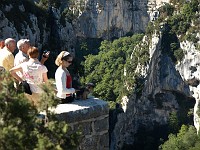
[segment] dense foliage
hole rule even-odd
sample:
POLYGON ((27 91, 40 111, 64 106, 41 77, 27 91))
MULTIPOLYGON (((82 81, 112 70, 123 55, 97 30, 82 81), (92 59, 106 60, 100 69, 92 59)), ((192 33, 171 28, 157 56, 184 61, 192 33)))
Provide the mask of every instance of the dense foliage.
POLYGON ((160 149, 165 150, 199 150, 200 144, 200 139, 199 135, 196 134, 196 128, 195 130, 194 126, 190 126, 182 125, 181 129, 180 129, 179 133, 175 134, 171 134, 167 137, 170 139, 160 146, 160 149))
POLYGON ((86 59, 84 63, 84 75, 86 77, 82 79, 82 82, 92 82, 96 84, 95 91, 94 95, 102 99, 110 101, 115 101, 122 93, 123 88, 125 83, 124 82, 124 76, 123 78, 125 64, 131 62, 127 60, 129 60, 132 52, 133 51, 135 46, 140 42, 143 36, 144 35, 135 35, 131 37, 125 37, 112 41, 114 42, 108 41, 103 41, 101 44, 99 53, 96 55, 89 55, 85 57, 86 59))
POLYGON ((185 2, 186 1, 178 0, 172 0, 173 5, 167 3, 159 9, 160 15, 158 19, 154 22, 149 22, 149 24, 145 32, 149 35, 153 34, 154 30, 161 31, 162 31, 164 36, 167 36, 163 39, 165 40, 165 45, 170 45, 170 47, 164 47, 168 49, 168 52, 167 52, 174 62, 181 61, 184 56, 183 50, 180 47, 180 41, 185 40, 190 41, 194 43, 197 49, 200 49, 200 44, 196 43, 199 41, 199 37, 197 36, 200 29, 200 25, 199 27, 200 22, 198 18, 200 17, 199 10, 200 9, 198 0, 193 0, 185 2))
POLYGON ((67 134, 68 130, 69 130, 68 126, 65 122, 59 121, 53 113, 48 110, 48 107, 55 106, 57 103, 54 97, 53 91, 49 85, 44 86, 43 88, 46 93, 42 96, 41 101, 41 105, 37 108, 31 105, 25 97, 21 90, 16 90, 13 86, 13 80, 9 75, 5 74, 6 75, 1 75, 0 80, 0 150, 27 149, 39 149, 37 150, 46 149, 53 150, 72 149, 76 148, 78 140, 78 134, 72 133, 74 134, 67 134), (41 115, 38 113, 42 110, 46 112, 46 116, 41 115))

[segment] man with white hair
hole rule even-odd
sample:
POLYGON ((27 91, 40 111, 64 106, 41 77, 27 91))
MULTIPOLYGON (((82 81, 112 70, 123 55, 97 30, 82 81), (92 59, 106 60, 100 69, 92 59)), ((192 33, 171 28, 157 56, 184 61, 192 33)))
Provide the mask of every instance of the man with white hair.
MULTIPOLYGON (((28 61, 29 60, 29 56, 27 54, 28 51, 31 46, 30 44, 30 40, 28 39, 20 39, 17 43, 17 47, 19 51, 15 56, 14 62, 14 66, 17 66, 23 63, 28 61)), ((44 64, 44 62, 48 59, 49 55, 49 53, 44 56, 42 58, 40 62, 42 63, 40 64, 44 64)), ((21 77, 22 79, 24 78, 22 74, 23 73, 19 71, 18 73, 17 71, 17 75, 21 77)))
POLYGON ((30 47, 30 43, 29 39, 22 39, 17 42, 17 47, 19 50, 19 51, 16 55, 14 61, 14 66, 16 66, 24 62, 26 62, 30 59, 29 58, 27 54, 27 52, 30 47))
POLYGON ((0 66, 4 67, 7 70, 5 71, 9 71, 13 66, 14 68, 14 55, 12 54, 16 48, 16 42, 13 38, 9 38, 5 40, 5 44, 4 48, 0 51, 0 66))
MULTIPOLYGON (((16 66, 24 62, 26 62, 30 59, 29 58, 27 54, 27 52, 30 47, 30 40, 28 39, 21 39, 17 42, 17 46, 19 50, 20 51, 16 54, 14 62, 14 66, 16 66)), ((44 55, 43 56, 40 62, 43 64, 44 64, 44 62, 48 59, 49 55, 49 52, 44 55)))

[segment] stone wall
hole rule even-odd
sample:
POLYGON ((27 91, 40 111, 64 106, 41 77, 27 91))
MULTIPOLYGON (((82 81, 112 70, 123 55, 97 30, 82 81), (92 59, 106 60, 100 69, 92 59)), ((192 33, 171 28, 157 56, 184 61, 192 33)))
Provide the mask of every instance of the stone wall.
POLYGON ((108 150, 109 148, 109 135, 108 131, 109 127, 109 110, 107 102, 97 99, 90 99, 86 100, 77 100, 72 103, 68 104, 59 104, 55 110, 55 113, 58 114, 59 119, 66 122, 71 128, 74 131, 78 131, 80 128, 83 136, 83 138, 80 143, 80 144, 77 149, 80 150, 108 150))

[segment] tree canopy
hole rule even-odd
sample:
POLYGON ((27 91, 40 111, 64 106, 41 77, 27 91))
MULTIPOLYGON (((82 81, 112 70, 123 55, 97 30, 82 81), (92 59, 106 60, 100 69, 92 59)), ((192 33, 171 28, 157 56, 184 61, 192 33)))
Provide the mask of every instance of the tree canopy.
POLYGON ((196 128, 195 130, 194 126, 190 126, 182 125, 181 130, 180 128, 179 133, 175 134, 171 134, 167 137, 170 138, 163 144, 159 147, 163 150, 199 150, 200 143, 200 139, 199 135, 196 134, 196 128))
POLYGON ((143 35, 139 34, 138 35, 134 35, 131 37, 123 37, 112 42, 106 40, 102 42, 97 55, 89 55, 85 57, 86 59, 83 65, 84 65, 84 78, 82 78, 82 82, 92 82, 96 84, 96 86, 94 92, 95 96, 96 96, 102 99, 110 101, 116 101, 120 94, 122 94, 122 90, 124 86, 124 68, 126 63, 128 63, 128 59, 130 59, 131 54, 134 49, 134 48, 141 40, 143 36, 143 35))

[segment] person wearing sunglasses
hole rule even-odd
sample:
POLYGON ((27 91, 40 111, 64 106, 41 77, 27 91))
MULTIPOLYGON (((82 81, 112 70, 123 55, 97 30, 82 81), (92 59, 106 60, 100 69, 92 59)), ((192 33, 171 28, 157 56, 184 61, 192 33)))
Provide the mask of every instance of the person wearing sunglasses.
POLYGON ((69 103, 73 101, 74 100, 73 95, 74 92, 75 94, 75 90, 76 89, 72 88, 72 78, 68 70, 67 69, 72 63, 73 58, 71 54, 70 53, 66 51, 62 51, 57 57, 55 61, 55 63, 58 67, 55 73, 55 79, 57 92, 56 96, 60 99, 61 99, 61 103, 69 103))

